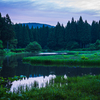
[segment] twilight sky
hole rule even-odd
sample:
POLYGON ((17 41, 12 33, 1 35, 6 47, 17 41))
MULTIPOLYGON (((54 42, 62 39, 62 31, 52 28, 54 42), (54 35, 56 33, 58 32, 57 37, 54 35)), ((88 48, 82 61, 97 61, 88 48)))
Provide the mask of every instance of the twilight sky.
POLYGON ((7 14, 9 14, 10 18, 11 18, 12 22, 17 23, 23 23, 34 22, 48 24, 56 26, 54 25, 56 25, 58 21, 62 24, 66 25, 68 21, 72 19, 73 16, 75 20, 78 20, 81 15, 83 19, 83 20, 87 20, 90 24, 93 20, 98 21, 100 20, 100 0, 0 0, 0 11, 3 17, 4 16, 7 14))

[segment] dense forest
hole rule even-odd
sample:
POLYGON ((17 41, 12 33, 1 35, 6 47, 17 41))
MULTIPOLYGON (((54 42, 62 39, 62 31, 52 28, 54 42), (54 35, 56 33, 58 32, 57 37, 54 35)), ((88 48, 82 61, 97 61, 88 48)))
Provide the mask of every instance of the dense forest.
POLYGON ((99 43, 100 41, 98 42, 96 41, 100 40, 100 20, 99 22, 93 21, 91 25, 85 20, 84 22, 81 16, 80 17, 78 21, 73 20, 75 19, 73 17, 72 20, 67 22, 67 25, 65 27, 58 22, 56 26, 54 27, 50 27, 46 26, 46 28, 43 24, 43 27, 32 28, 30 29, 28 25, 17 24, 13 24, 8 14, 7 13, 6 17, 2 17, 1 13, 0 16, 0 40, 2 40, 4 49, 5 47, 6 49, 8 45, 10 49, 11 48, 24 48, 31 42, 36 41, 40 44, 43 49, 60 50, 68 49, 66 50, 68 50, 80 48, 88 48, 90 46, 95 46, 92 44, 97 43, 99 43))

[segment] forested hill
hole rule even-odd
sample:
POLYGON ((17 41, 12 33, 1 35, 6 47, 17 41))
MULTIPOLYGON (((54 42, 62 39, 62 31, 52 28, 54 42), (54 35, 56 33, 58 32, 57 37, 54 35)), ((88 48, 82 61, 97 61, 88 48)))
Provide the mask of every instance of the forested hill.
MULTIPOLYGON (((13 24, 8 14, 4 17, 3 18, 0 12, 0 37, 1 45, 3 42, 3 47, 1 48, 8 48, 6 47, 13 48, 25 48, 30 42, 34 42, 35 41, 39 43, 43 49, 54 50, 62 50, 66 49, 70 50, 84 48, 82 49, 90 48, 92 50, 100 50, 100 20, 99 22, 93 21, 91 25, 85 20, 84 22, 81 15, 79 19, 80 20, 75 21, 73 17, 72 20, 67 22, 67 25, 65 27, 58 22, 56 26, 54 27, 49 27, 42 24, 44 26, 33 28, 34 26, 30 28, 29 29, 30 25, 20 24, 13 24)), ((26 24, 28 24, 27 22, 26 24)))
POLYGON ((37 28, 43 27, 44 24, 45 28, 47 26, 50 28, 55 26, 48 25, 48 24, 36 23, 22 23, 22 25, 25 24, 25 26, 28 25, 31 30, 32 26, 34 27, 32 28, 36 28, 39 27, 37 28))

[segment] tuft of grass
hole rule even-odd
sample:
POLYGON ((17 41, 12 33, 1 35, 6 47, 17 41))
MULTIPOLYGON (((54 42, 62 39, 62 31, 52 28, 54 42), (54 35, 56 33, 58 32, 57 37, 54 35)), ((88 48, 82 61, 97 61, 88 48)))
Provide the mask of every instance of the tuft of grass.
POLYGON ((87 59, 89 58, 84 55, 82 55, 81 59, 84 60, 89 60, 87 59))

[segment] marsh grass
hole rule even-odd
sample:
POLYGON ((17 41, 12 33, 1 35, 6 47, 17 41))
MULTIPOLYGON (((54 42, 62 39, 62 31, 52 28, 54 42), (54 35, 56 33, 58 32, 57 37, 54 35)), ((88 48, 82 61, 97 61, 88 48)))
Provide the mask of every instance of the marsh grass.
MULTIPOLYGON (((87 75, 80 77, 81 76, 73 77, 67 77, 66 79, 62 76, 57 76, 54 80, 53 78, 54 83, 53 85, 49 85, 44 88, 45 87, 38 89, 40 88, 31 88, 29 91, 28 86, 26 90, 27 91, 23 91, 23 87, 20 87, 19 89, 20 93, 18 92, 16 93, 6 92, 6 88, 5 90, 2 86, 0 89, 0 100, 9 100, 7 99, 12 100, 99 100, 100 98, 100 75, 93 76, 91 75, 87 75), (67 86, 66 84, 67 82, 67 86)), ((53 82, 49 83, 52 84, 52 83, 53 82)))
POLYGON ((100 54, 98 53, 94 54, 96 53, 92 54, 81 54, 77 53, 73 55, 59 55, 45 56, 41 56, 27 57, 23 58, 23 62, 25 62, 36 65, 36 64, 39 65, 37 64, 42 65, 84 65, 89 66, 94 65, 92 66, 97 65, 99 66, 100 64, 100 54))

